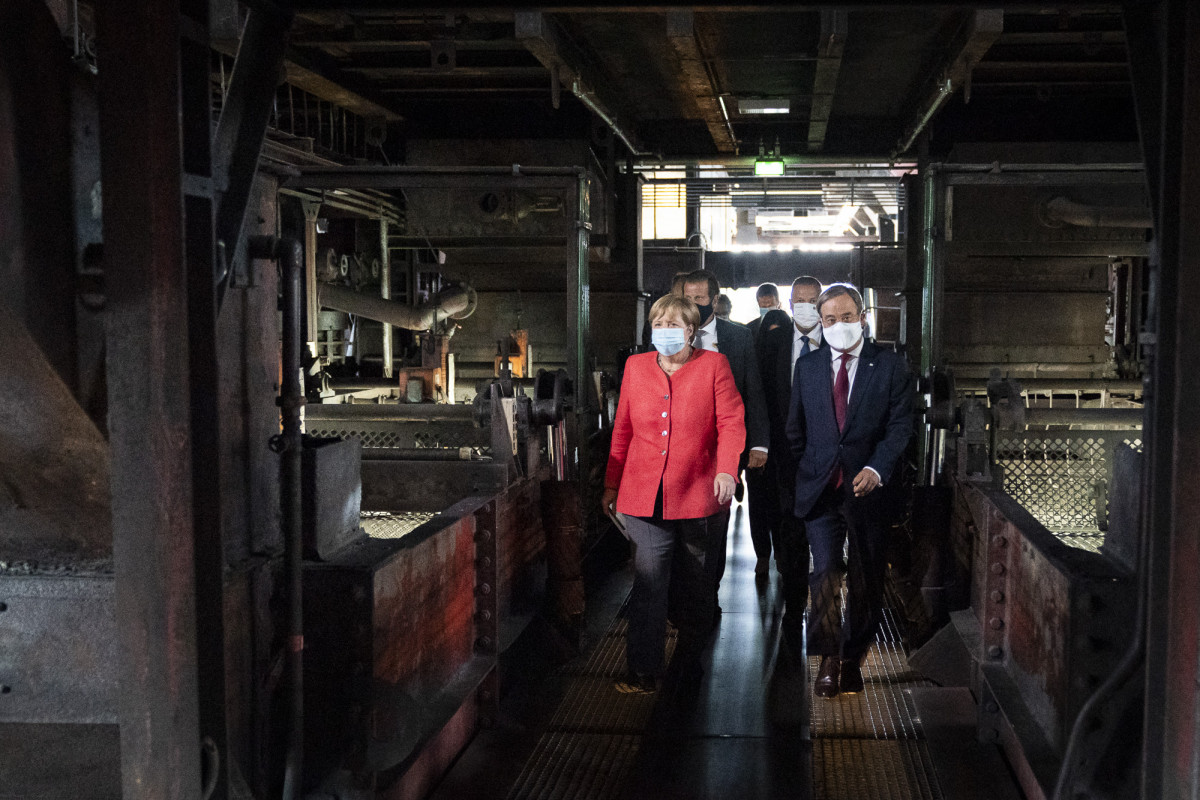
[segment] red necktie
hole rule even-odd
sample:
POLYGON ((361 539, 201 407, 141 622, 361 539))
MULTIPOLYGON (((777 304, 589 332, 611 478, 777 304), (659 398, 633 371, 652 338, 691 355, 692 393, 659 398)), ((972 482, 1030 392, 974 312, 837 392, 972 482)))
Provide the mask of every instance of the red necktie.
MULTIPOLYGON (((848 364, 852 357, 848 352, 840 356, 841 362, 834 384, 833 395, 835 418, 840 432, 845 431, 849 392, 849 385, 848 364)), ((839 459, 835 465, 834 471, 831 477, 831 482, 835 489, 840 488, 843 482, 842 468, 839 459)))
POLYGON ((846 420, 849 392, 848 364, 852 356, 848 352, 840 356, 841 364, 835 380, 833 392, 835 416, 840 431, 844 431, 846 426, 846 420))

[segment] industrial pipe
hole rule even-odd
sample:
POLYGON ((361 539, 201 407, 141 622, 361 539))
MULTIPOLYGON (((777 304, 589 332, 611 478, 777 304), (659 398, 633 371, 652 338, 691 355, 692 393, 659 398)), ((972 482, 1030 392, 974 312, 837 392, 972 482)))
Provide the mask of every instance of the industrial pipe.
POLYGON ((608 114, 598 103, 591 92, 582 85, 577 78, 572 81, 571 89, 574 95, 591 111, 604 122, 625 145, 634 157, 640 157, 649 156, 654 154, 639 150, 632 142, 630 138, 613 117, 608 114))
POLYGON ((306 344, 303 332, 305 263, 302 243, 296 239, 254 235, 248 242, 250 257, 276 260, 280 262, 282 291, 282 380, 278 404, 281 410, 282 434, 272 440, 273 449, 281 454, 281 497, 282 529, 285 545, 285 568, 288 597, 288 614, 285 662, 288 693, 289 725, 283 795, 284 800, 299 797, 302 775, 303 753, 303 652, 302 571, 302 450, 301 411, 305 401, 302 380, 302 358, 306 344))
POLYGON ((1045 202, 1042 207, 1043 224, 1049 227, 1057 227, 1064 224, 1083 227, 1153 228, 1153 218, 1149 208, 1137 206, 1098 206, 1079 203, 1061 195, 1045 202))
POLYGON ((900 140, 891 155, 891 160, 895 161, 900 155, 908 151, 921 133, 947 100, 952 95, 955 88, 951 79, 947 77, 938 82, 936 95, 921 115, 915 125, 900 140))
POLYGON ((411 330, 428 330, 439 320, 450 318, 458 320, 467 318, 473 313, 477 305, 477 296, 475 290, 469 287, 456 287, 442 291, 427 304, 415 307, 370 295, 359 293, 345 287, 331 284, 320 284, 318 291, 319 302, 322 306, 411 330))

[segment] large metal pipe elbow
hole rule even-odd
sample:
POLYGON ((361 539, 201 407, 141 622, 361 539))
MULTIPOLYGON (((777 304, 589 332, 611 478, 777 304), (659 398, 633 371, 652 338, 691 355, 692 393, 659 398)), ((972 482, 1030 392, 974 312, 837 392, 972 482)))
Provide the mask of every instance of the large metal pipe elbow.
POLYGON ((1050 227, 1060 227, 1064 225, 1087 227, 1149 228, 1153 227, 1152 213, 1148 208, 1136 206, 1099 206, 1079 203, 1061 195, 1047 201, 1042 205, 1041 214, 1043 223, 1050 227))
POLYGON ((477 302, 476 293, 469 287, 455 287, 441 291, 428 303, 416 307, 370 295, 359 293, 345 287, 329 284, 321 284, 318 291, 319 302, 322 306, 341 311, 410 330, 428 330, 438 321, 448 318, 463 319, 473 313, 477 302))

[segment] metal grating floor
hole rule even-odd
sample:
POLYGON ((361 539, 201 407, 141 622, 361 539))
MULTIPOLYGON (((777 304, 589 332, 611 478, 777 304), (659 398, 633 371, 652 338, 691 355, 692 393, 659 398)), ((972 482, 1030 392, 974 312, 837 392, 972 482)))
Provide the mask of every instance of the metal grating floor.
MULTIPOLYGON (((863 666, 864 692, 831 700, 812 699, 811 735, 813 742, 813 798, 826 800, 944 800, 908 689, 932 685, 912 670, 903 651, 894 611, 885 608, 883 627, 863 666)), ((809 678, 814 681, 821 657, 809 657, 809 678)))
MULTIPOLYGON (((810 797, 820 800, 944 800, 908 689, 932 685, 912 671, 903 652, 893 611, 887 610, 883 630, 864 664, 865 692, 828 701, 815 700, 810 704, 813 767, 810 797)), ((609 800, 622 796, 656 704, 656 696, 622 695, 613 691, 612 682, 624 669, 625 620, 617 619, 583 665, 569 665, 558 672, 571 683, 549 726, 507 796, 511 800, 609 800)), ((810 658, 810 690, 819 659, 810 658)), ((674 637, 668 639, 668 653, 674 646, 674 637)))
POLYGON ((942 797, 927 749, 922 741, 833 738, 813 741, 814 797, 820 800, 919 800, 942 797))
MULTIPOLYGON (((652 695, 624 695, 614 691, 613 682, 625 670, 625 618, 618 617, 582 666, 568 665, 559 671, 559 675, 571 678, 571 683, 551 722, 507 796, 511 800, 603 800, 619 797, 642 742, 644 732, 655 707, 656 697, 652 695)), ((667 638, 667 658, 674 653, 675 637, 672 631, 667 638)))
MULTIPOLYGON (((590 652, 552 671, 552 693, 561 699, 548 705, 544 719, 519 752, 507 752, 516 762, 498 787, 483 760, 474 762, 477 783, 459 782, 456 791, 438 797, 506 797, 510 800, 694 800, 705 798, 745 800, 947 800, 935 772, 925 735, 909 689, 931 686, 911 668, 903 650, 896 613, 886 609, 883 628, 864 665, 865 691, 827 701, 811 697, 819 658, 808 659, 808 698, 794 698, 810 719, 807 730, 790 721, 781 729, 770 715, 779 696, 768 682, 776 665, 769 655, 778 649, 782 599, 776 573, 765 583, 753 577, 754 559, 744 515, 737 515, 731 529, 729 566, 722 584, 724 614, 708 651, 698 707, 681 713, 674 688, 651 695, 621 695, 612 686, 625 669, 625 619, 619 615, 605 629, 590 652)), ((669 658, 676 644, 672 634, 667 643, 669 658)))

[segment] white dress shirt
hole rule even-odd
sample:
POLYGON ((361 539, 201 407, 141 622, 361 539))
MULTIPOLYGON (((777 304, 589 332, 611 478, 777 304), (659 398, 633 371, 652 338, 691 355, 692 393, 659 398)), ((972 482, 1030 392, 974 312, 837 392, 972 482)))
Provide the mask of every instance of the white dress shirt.
MULTIPOLYGON (((862 349, 865 341, 865 337, 859 340, 858 344, 847 353, 852 356, 847 366, 847 370, 849 382, 848 398, 852 396, 854 383, 862 349)), ((831 356, 832 377, 834 385, 836 385, 837 375, 840 370, 842 353, 830 347, 831 356)), ((882 478, 877 470, 869 466, 863 467, 874 473, 879 481, 879 485, 883 485, 882 478)))
POLYGON ((812 330, 806 333, 802 332, 793 322, 792 362, 793 370, 796 362, 800 357, 804 343, 801 337, 806 335, 810 341, 809 343, 810 351, 815 350, 820 346, 822 340, 821 325, 817 324, 812 330))
POLYGON ((716 318, 715 313, 706 324, 700 327, 697 333, 697 346, 703 349, 715 352, 718 352, 718 338, 716 328, 716 318))

